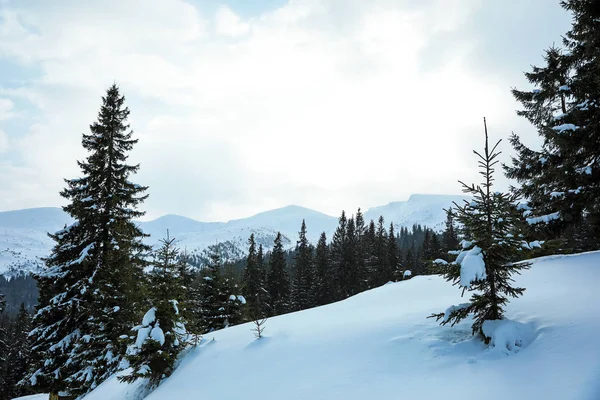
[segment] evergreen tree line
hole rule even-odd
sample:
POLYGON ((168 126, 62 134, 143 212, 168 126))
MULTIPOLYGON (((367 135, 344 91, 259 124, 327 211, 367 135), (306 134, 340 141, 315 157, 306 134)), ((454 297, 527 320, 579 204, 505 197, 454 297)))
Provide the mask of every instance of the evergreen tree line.
POLYGON ((437 272, 430 261, 435 259, 448 260, 448 250, 455 249, 458 242, 458 233, 452 212, 448 213, 445 230, 441 234, 415 223, 411 230, 403 226, 397 233, 393 224, 386 225, 383 217, 366 224, 360 208, 355 215, 349 217, 343 211, 331 242, 327 238, 326 233, 322 232, 316 245, 311 244, 307 237, 307 227, 304 220, 301 224, 298 241, 293 251, 284 251, 280 232, 275 239, 272 251, 263 254, 262 245, 257 247, 253 234, 249 239, 248 255, 245 261, 241 282, 244 295, 248 303, 249 315, 253 320, 322 305, 341 300, 363 291, 412 276, 437 272))

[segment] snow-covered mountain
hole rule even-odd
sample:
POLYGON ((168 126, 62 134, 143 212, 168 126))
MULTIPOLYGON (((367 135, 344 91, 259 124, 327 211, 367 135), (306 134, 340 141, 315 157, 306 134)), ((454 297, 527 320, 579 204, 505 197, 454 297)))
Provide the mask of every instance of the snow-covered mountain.
POLYGON ((387 222, 393 221, 396 226, 405 226, 409 227, 415 224, 419 224, 427 226, 435 230, 439 231, 443 230, 446 217, 445 209, 449 208, 455 202, 461 206, 466 196, 448 195, 412 194, 407 201, 403 201, 393 202, 386 205, 370 208, 365 214, 365 220, 376 220, 382 215, 387 222))
MULTIPOLYGON (((173 215, 166 215, 151 221, 139 222, 143 231, 151 235, 147 240, 151 244, 155 244, 169 232, 170 237, 175 237, 178 241, 178 246, 192 253, 200 253, 211 245, 222 242, 227 250, 227 257, 233 259, 244 256, 247 240, 251 233, 255 234, 256 239, 266 250, 270 249, 277 232, 281 232, 287 247, 295 246, 302 219, 306 221, 309 240, 316 242, 321 232, 325 232, 330 239, 338 223, 339 218, 306 208, 293 205, 260 213, 250 217, 226 222, 200 222, 183 216, 173 215)), ((0 272, 8 275, 31 271, 41 265, 40 257, 48 255, 53 243, 46 233, 56 231, 71 223, 71 219, 60 208, 37 208, 13 211, 0 212, 0 272)), ((365 214, 365 220, 378 219, 382 214, 387 224, 392 220, 396 226, 411 226, 416 223, 438 229, 442 229, 445 216, 443 209, 449 207, 453 201, 460 201, 462 196, 434 195, 413 195, 406 201, 394 202, 384 206, 371 208, 365 214)))
POLYGON ((471 335, 472 320, 468 319, 454 326, 440 327, 435 320, 426 317, 451 305, 464 302, 459 290, 439 276, 421 276, 405 281, 385 285, 337 303, 272 318, 266 322, 265 337, 255 340, 249 323, 206 334, 198 346, 189 350, 174 373, 146 397, 143 379, 129 385, 119 382, 114 375, 88 395, 84 400, 157 400, 210 398, 223 400, 318 399, 430 399, 461 400, 478 399, 495 400, 518 399, 600 399, 600 347, 596 336, 600 326, 600 291, 596 290, 600 277, 600 252, 568 256, 551 256, 534 260, 532 267, 516 277, 516 285, 527 288, 522 298, 512 299, 506 308, 506 317, 516 321, 502 326, 515 328, 511 331, 497 329, 490 347, 471 335))

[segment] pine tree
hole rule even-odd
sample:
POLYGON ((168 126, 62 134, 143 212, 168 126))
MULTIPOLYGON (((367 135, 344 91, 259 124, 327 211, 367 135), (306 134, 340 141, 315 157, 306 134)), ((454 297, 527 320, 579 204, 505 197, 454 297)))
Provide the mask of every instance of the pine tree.
POLYGON ((388 238, 387 253, 387 269, 386 271, 388 275, 386 276, 387 282, 395 276, 397 278, 399 274, 399 265, 398 254, 397 239, 395 235, 393 223, 390 223, 388 238))
POLYGON ((497 163, 500 152, 496 151, 499 141, 490 149, 488 143, 487 127, 484 118, 485 136, 485 147, 483 155, 474 151, 479 158, 480 173, 485 181, 480 185, 467 185, 461 182, 464 192, 473 196, 471 201, 465 201, 462 206, 456 206, 457 220, 462 225, 465 239, 462 243, 462 250, 454 263, 450 264, 445 275, 446 279, 466 290, 474 291, 468 303, 450 307, 446 312, 433 315, 444 325, 448 323, 455 325, 470 314, 474 314, 473 333, 480 333, 488 342, 489 338, 485 337, 482 327, 485 321, 503 319, 504 313, 503 308, 508 301, 508 297, 516 298, 524 292, 524 288, 511 287, 511 276, 528 267, 527 263, 515 264, 522 246, 522 236, 516 204, 518 199, 515 194, 492 192, 494 167, 497 163))
POLYGON ((335 280, 333 281, 334 287, 334 300, 340 300, 347 297, 346 290, 346 276, 347 270, 346 261, 344 257, 344 253, 346 245, 347 238, 346 234, 347 230, 347 219, 344 211, 343 210, 337 227, 332 240, 330 253, 331 257, 331 266, 335 275, 335 280))
POLYGON ((451 207, 447 210, 445 210, 447 216, 445 224, 445 229, 442 235, 442 242, 441 246, 444 254, 442 258, 448 261, 448 251, 456 249, 459 243, 456 229, 454 221, 455 217, 451 207))
POLYGON ((365 274, 366 288, 369 289, 378 286, 379 270, 379 266, 377 256, 377 240, 375 223, 372 219, 369 224, 364 237, 365 259, 365 274))
POLYGON ((359 287, 357 249, 357 238, 354 218, 349 218, 346 227, 346 240, 342 255, 344 264, 346 269, 342 273, 340 277, 340 284, 343 290, 344 299, 358 293, 359 287))
POLYGON ((309 243, 306 235, 307 233, 305 221, 303 219, 299 236, 296 248, 296 253, 294 261, 294 270, 292 292, 292 306, 294 310, 301 310, 309 308, 315 305, 312 288, 314 273, 314 269, 312 255, 312 249, 309 243))
POLYGON ((334 301, 334 285, 335 275, 331 265, 330 254, 325 232, 322 232, 319 239, 316 249, 314 262, 315 266, 315 272, 314 293, 315 305, 322 305, 330 303, 334 301))
POLYGON ((549 238, 560 237, 568 239, 568 245, 576 250, 597 249, 600 245, 600 135, 597 126, 600 115, 600 82, 597 77, 600 67, 599 10, 595 0, 567 0, 560 4, 573 15, 573 25, 563 38, 566 52, 554 47, 546 51, 545 67, 533 67, 532 72, 526 73, 526 78, 536 87, 530 91, 513 90, 514 96, 525 108, 518 113, 528 119, 537 129, 543 140, 541 149, 533 150, 526 147, 515 134, 511 138, 511 142, 517 153, 510 166, 504 166, 508 177, 515 179, 521 184, 519 191, 528 201, 527 219, 535 228, 546 223, 546 229, 536 229, 547 234, 549 238))
MULTIPOLYGON (((183 289, 183 294, 179 309, 182 314, 182 318, 186 321, 186 329, 191 335, 195 335, 196 339, 204 330, 204 323, 202 315, 202 305, 201 282, 200 276, 193 268, 190 263, 190 255, 184 250, 181 254, 179 260, 181 282, 183 289)), ((210 246, 208 251, 212 251, 213 246, 210 246)))
POLYGON ((225 294, 222 292, 223 286, 221 280, 221 258, 217 248, 213 247, 209 255, 210 259, 209 263, 204 269, 201 278, 200 290, 201 302, 200 307, 202 319, 202 333, 206 333, 221 329, 227 326, 226 303, 229 293, 225 294))
POLYGON ((142 243, 143 234, 133 220, 145 215, 136 209, 147 197, 144 193, 148 188, 130 182, 129 177, 139 169, 139 165, 126 165, 129 152, 137 141, 133 139, 127 120, 129 113, 117 86, 113 85, 107 91, 96 122, 90 126, 91 134, 83 134, 82 145, 90 153, 85 161, 78 162, 83 177, 66 181, 67 187, 60 195, 71 202, 63 208, 76 222, 50 237, 56 242, 52 254, 45 260, 46 268, 37 277, 40 294, 38 310, 34 320, 32 334, 34 355, 32 359, 33 371, 28 378, 37 389, 49 392, 67 391, 73 395, 82 395, 95 387, 115 371, 125 351, 119 337, 130 330, 138 317, 143 297, 142 289, 144 257, 149 248, 142 243))
POLYGON ((290 308, 290 283, 287 270, 287 264, 283 247, 282 236, 279 231, 274 241, 274 246, 269 259, 268 284, 268 289, 272 315, 278 315, 286 313, 290 308))
POLYGON ((167 233, 167 238, 161 240, 162 245, 156 253, 153 268, 149 274, 150 287, 149 296, 151 307, 142 320, 142 324, 136 327, 137 335, 135 342, 130 348, 127 357, 132 371, 127 375, 119 377, 120 381, 132 382, 139 378, 148 378, 150 388, 157 386, 161 380, 171 375, 178 355, 183 348, 186 337, 185 325, 179 310, 179 303, 184 296, 180 262, 179 251, 175 246, 175 238, 169 238, 167 233))
POLYGON ((366 229, 363 215, 360 208, 359 208, 355 217, 355 240, 356 246, 355 257, 356 267, 355 271, 356 287, 356 293, 361 292, 367 289, 368 285, 367 276, 367 264, 369 256, 367 250, 367 244, 365 240, 366 229))
POLYGON ((31 329, 31 316, 22 302, 19 312, 12 324, 11 328, 6 337, 10 338, 10 346, 7 347, 5 368, 0 379, 4 381, 0 388, 0 398, 6 398, 10 399, 30 394, 25 386, 18 386, 19 382, 27 372, 29 368, 31 349, 31 344, 29 338, 29 333, 31 329))
POLYGON ((376 231, 374 255, 375 255, 376 275, 374 286, 380 286, 388 282, 393 279, 393 273, 392 266, 390 263, 388 249, 389 245, 387 232, 385 228, 383 216, 380 215, 376 231))
POLYGON ((264 317, 268 312, 267 302, 268 298, 268 292, 265 287, 264 277, 264 273, 259 264, 254 234, 251 234, 248 243, 249 247, 248 254, 246 261, 246 266, 243 273, 243 277, 244 285, 243 289, 245 298, 248 303, 248 309, 252 320, 264 317))

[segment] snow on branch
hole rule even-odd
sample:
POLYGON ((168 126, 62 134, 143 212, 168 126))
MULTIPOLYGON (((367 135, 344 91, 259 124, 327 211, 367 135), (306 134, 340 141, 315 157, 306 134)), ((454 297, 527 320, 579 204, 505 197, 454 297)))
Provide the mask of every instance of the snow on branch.
POLYGON ((540 223, 548 223, 553 220, 556 220, 560 218, 560 212, 556 212, 554 213, 553 213, 536 217, 527 218, 526 221, 528 224, 532 225, 540 223))

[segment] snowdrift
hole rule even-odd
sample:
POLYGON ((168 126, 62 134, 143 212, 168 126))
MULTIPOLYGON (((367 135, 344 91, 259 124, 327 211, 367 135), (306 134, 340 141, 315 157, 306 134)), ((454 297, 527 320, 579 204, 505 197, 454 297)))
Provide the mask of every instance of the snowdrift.
MULTIPOLYGON (((492 348, 471 337, 470 320, 453 327, 441 327, 432 319, 425 319, 430 313, 442 311, 450 305, 464 302, 458 289, 437 276, 417 277, 407 281, 388 284, 334 304, 269 319, 263 339, 255 340, 249 324, 233 327, 205 336, 201 344, 187 353, 172 376, 145 398, 149 400, 200 399, 435 399, 569 399, 600 400, 600 290, 600 251, 570 256, 553 256, 533 260, 532 268, 516 278, 518 284, 527 288, 525 295, 508 306, 506 316, 519 324, 503 326, 502 335, 513 330, 525 330, 529 336, 516 353, 510 350, 500 336, 492 348)), ((144 398, 143 381, 126 386, 112 377, 87 396, 85 400, 131 400, 144 398)))

